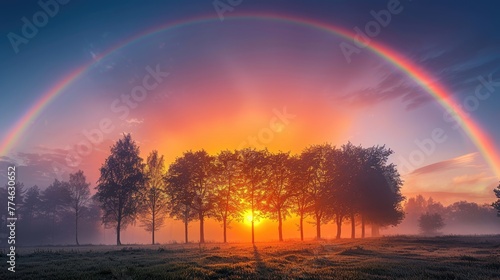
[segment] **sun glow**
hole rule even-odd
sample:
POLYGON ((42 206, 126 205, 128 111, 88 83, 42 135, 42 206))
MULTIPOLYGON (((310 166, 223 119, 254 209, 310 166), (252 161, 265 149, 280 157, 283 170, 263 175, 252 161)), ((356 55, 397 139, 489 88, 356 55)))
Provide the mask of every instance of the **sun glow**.
POLYGON ((259 224, 261 219, 257 218, 254 219, 254 218, 252 214, 251 210, 247 210, 244 215, 244 223, 248 225, 250 225, 252 224, 252 220, 254 220, 254 226, 259 224))

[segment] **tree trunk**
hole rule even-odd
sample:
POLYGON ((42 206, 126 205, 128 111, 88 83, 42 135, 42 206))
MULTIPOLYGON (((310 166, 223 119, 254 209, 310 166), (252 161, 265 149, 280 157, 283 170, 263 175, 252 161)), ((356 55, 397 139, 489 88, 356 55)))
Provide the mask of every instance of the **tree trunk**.
POLYGON ((282 242, 283 240, 282 223, 282 219, 281 210, 278 210, 278 225, 279 237, 279 241, 282 242))
POLYGON ((351 215, 351 238, 353 238, 354 240, 355 236, 355 216, 353 212, 351 215))
POLYGON ((184 222, 185 232, 185 242, 187 245, 188 241, 188 221, 186 218, 184 222))
POLYGON ((365 238, 365 218, 363 214, 361 217, 361 237, 364 238, 365 238))
POLYGON ((227 220, 229 209, 229 203, 231 191, 231 177, 229 177, 228 182, 228 190, 226 195, 226 199, 225 210, 223 218, 223 237, 224 243, 227 243, 227 220))
POLYGON ((252 244, 256 243, 255 242, 254 229, 254 221, 252 217, 251 228, 252 226, 252 244))
POLYGON ((301 213, 300 216, 300 231, 301 241, 304 241, 303 225, 303 213, 301 213))
POLYGON ((153 205, 152 218, 152 245, 156 244, 155 243, 155 217, 156 219, 155 214, 156 210, 155 209, 155 205, 153 205))
POLYGON ((342 222, 342 216, 341 218, 338 214, 336 218, 336 222, 337 230, 336 239, 340 239, 341 238, 342 222))
POLYGON ((117 224, 116 228, 117 238, 117 245, 120 246, 121 244, 120 238, 121 228, 121 221, 118 221, 117 224))
POLYGON ((223 217, 223 239, 224 241, 222 242, 227 243, 227 229, 226 231, 227 225, 227 217, 225 217, 227 216, 223 217))
POLYGON ((379 226, 377 224, 373 224, 372 222, 371 227, 371 236, 374 237, 379 237, 380 235, 379 230, 379 226))
POLYGON ((204 216, 202 211, 201 210, 199 214, 200 226, 200 243, 204 243, 205 242, 204 235, 204 216))
POLYGON ((75 237, 76 245, 79 246, 78 235, 78 211, 75 211, 75 237))
POLYGON ((316 228, 317 234, 316 239, 321 239, 321 217, 320 215, 316 215, 316 228))
POLYGON ((156 244, 155 243, 155 221, 153 217, 152 224, 152 245, 156 244))

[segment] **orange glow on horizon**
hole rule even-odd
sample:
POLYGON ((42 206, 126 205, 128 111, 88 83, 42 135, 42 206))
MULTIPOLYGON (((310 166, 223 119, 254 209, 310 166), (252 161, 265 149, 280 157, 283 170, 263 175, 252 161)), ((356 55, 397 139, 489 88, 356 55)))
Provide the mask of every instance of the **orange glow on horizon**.
POLYGON ((262 219, 257 217, 255 219, 253 216, 251 210, 247 210, 244 214, 244 223, 249 226, 251 226, 253 220, 254 224, 254 226, 256 226, 260 224, 262 219))

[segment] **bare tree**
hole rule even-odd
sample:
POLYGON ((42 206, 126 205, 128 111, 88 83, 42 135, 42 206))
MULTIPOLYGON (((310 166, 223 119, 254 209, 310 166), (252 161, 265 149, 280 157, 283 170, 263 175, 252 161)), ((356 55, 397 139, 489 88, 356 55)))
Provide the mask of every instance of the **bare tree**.
POLYGON ((145 230, 151 232, 152 236, 152 244, 155 245, 155 231, 159 230, 164 224, 167 213, 167 197, 165 191, 165 183, 164 179, 165 173, 164 157, 158 155, 158 151, 154 150, 148 156, 144 174, 145 174, 146 180, 145 188, 141 192, 141 205, 139 211, 139 219, 141 222, 141 226, 145 228, 145 230))
POLYGON ((69 208, 74 212, 75 218, 75 237, 76 245, 79 245, 78 234, 78 224, 83 208, 85 208, 90 199, 90 183, 87 182, 83 171, 79 170, 77 173, 70 174, 70 178, 68 187, 69 191, 70 199, 69 208))

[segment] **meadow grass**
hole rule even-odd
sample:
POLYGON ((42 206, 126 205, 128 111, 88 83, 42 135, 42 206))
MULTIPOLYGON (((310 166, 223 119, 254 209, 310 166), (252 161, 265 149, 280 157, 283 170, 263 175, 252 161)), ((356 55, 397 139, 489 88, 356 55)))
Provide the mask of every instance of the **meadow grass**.
POLYGON ((398 236, 394 237, 296 242, 243 244, 231 243, 226 244, 210 243, 202 245, 193 244, 141 245, 107 246, 85 246, 73 247, 69 246, 33 247, 19 248, 15 274, 6 270, 5 254, 2 254, 3 267, 0 271, 0 279, 186 279, 468 279, 500 279, 500 236, 449 236, 430 238, 398 236))

